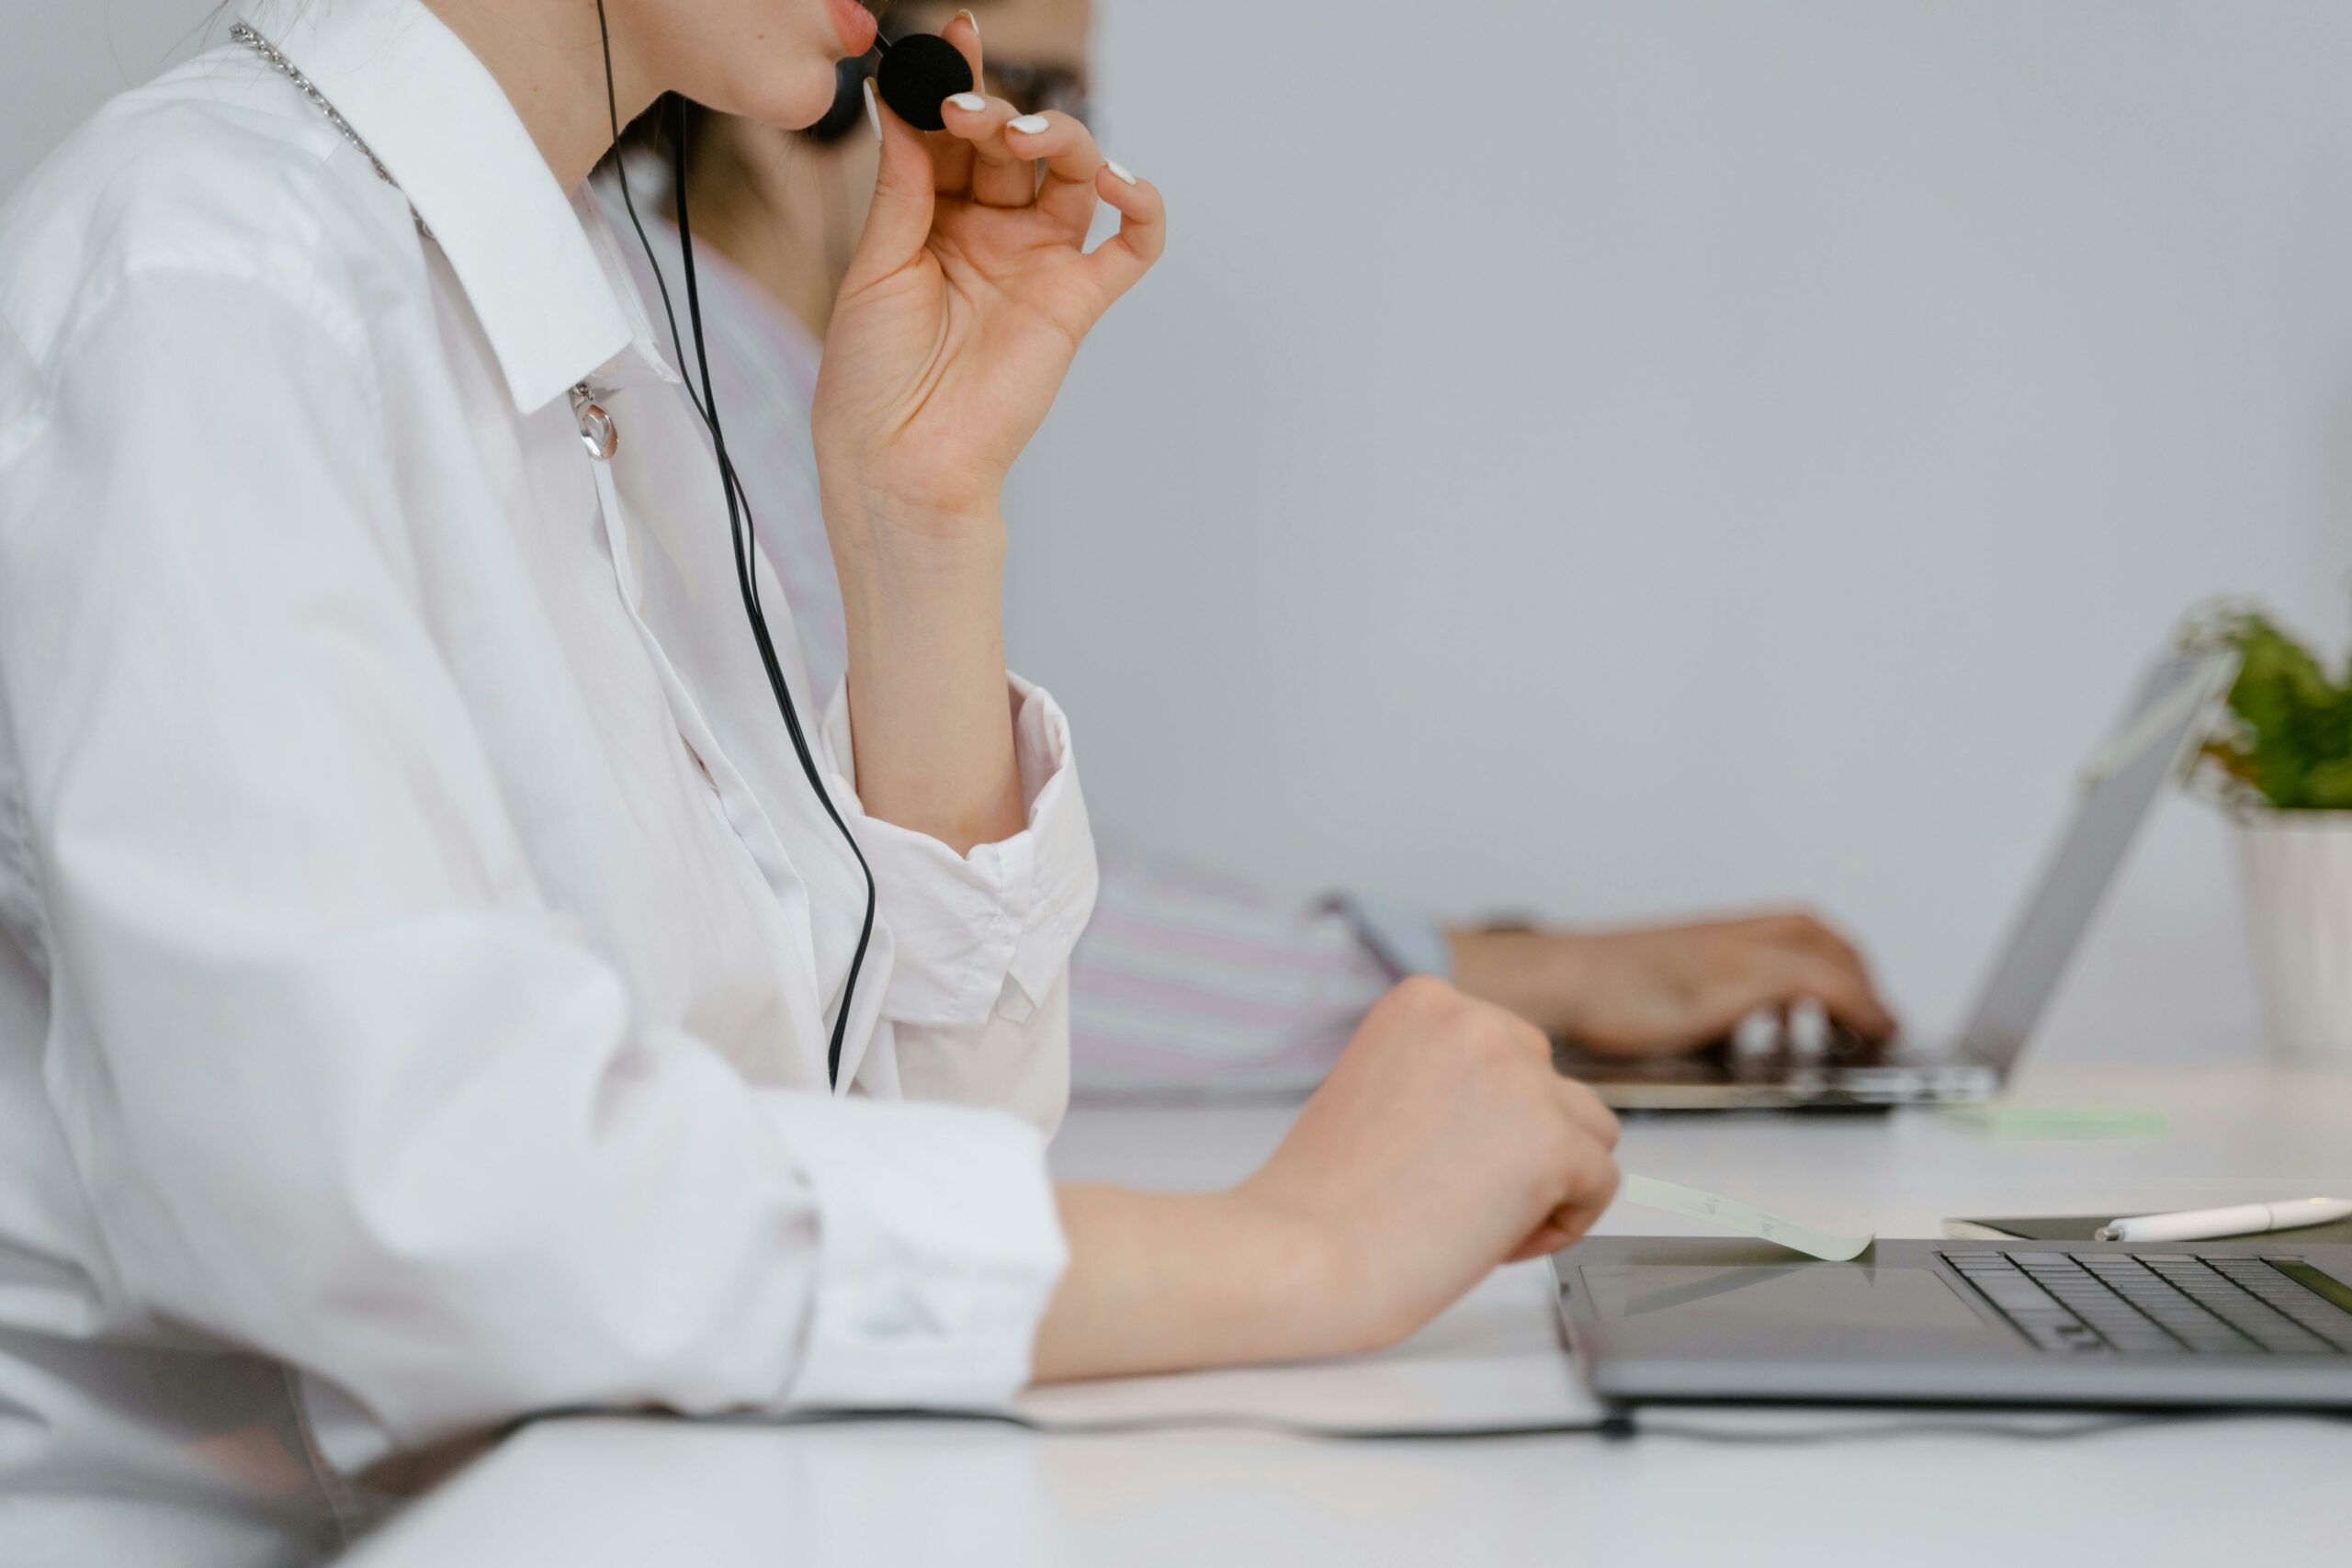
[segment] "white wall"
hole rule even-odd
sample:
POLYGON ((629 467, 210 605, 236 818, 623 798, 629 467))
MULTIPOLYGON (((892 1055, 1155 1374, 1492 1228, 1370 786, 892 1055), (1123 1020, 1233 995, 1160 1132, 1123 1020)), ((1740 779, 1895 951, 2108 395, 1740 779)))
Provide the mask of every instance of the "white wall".
POLYGON ((0 197, 5 197, 65 133, 104 98, 147 79, 194 51, 217 8, 215 0, 0 0, 0 197))
MULTIPOLYGON (((1110 142, 1176 204, 1171 256, 1090 346, 1053 422, 1017 477, 1013 649, 1075 712, 1097 818, 1125 836, 1190 847, 1300 892, 1347 880, 1464 913, 1509 908, 1606 919, 1795 895, 1828 903, 1867 934, 1914 1018, 1950 1020, 2061 810, 2070 768, 2183 605, 2218 589, 2254 592, 2340 643, 2352 549, 2352 9, 2332 0, 1498 0, 1475 7, 1420 0, 1102 0, 1110 142)), ((2060 1032, 2179 1058, 2243 1041, 2252 1004, 2222 829, 2178 802, 2156 823, 2064 1004, 2060 1032)), ((0 57, 0 187, 97 91, 165 55, 209 0, 0 1, 60 44, 0 57)))
MULTIPOLYGON (((2321 0, 2204 5, 2130 0, 1563 0, 1111 3, 1105 99, 1116 154, 1166 185, 1179 225, 1165 265, 1099 336, 1018 479, 1014 651, 1075 713, 1097 815, 1114 829, 1203 847, 1295 890, 1353 879, 1464 913, 1507 908, 1609 918, 1797 895, 1828 903, 1867 934, 1914 1019, 1951 1020, 2064 807, 2070 770, 2183 606, 2219 589, 2256 592, 2341 645, 2352 535, 2352 8, 2321 0)), ((2158 821, 2066 999, 2062 1033, 2110 1028, 2136 1052, 2183 1057, 2245 1034, 2252 1003, 2222 829, 2178 801, 2158 821)))

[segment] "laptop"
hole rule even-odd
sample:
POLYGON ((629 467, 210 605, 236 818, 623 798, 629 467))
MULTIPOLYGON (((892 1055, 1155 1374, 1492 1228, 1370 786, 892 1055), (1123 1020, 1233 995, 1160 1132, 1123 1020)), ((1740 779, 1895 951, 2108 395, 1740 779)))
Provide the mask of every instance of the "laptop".
POLYGON ((2184 1244, 1883 1241, 1850 1264, 1803 1260, 1766 1243, 1740 1239, 1604 1238, 1585 1241, 1552 1259, 1566 1333, 1597 1395, 1615 1403, 1749 1401, 1929 1404, 2352 1408, 2352 1245, 2299 1245, 2276 1233, 2241 1241, 2184 1244))
POLYGON ((1586 1055, 1564 1043, 1555 1049, 1559 1069, 1589 1084, 1606 1103, 1625 1111, 1858 1110, 1986 1100, 1999 1090, 2054 993, 2091 919, 2152 807, 2207 735, 2212 710, 2235 677, 2235 658, 2226 652, 2167 657, 2151 670, 2085 771, 2080 803, 1992 968, 1957 1042, 1902 1041, 1876 1046, 1834 1031, 1821 1052, 1803 1054, 1780 1043, 1761 1052, 1729 1043, 1692 1056, 1627 1061, 1586 1055))

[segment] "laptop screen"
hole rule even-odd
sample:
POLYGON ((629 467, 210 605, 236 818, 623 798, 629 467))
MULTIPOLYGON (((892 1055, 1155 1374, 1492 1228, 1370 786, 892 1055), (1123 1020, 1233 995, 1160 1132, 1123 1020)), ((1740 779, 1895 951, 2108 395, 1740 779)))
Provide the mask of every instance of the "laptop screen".
POLYGON ((2169 659, 2151 671, 2131 705, 2085 771, 2083 795, 2070 824, 1981 992, 1961 1041, 1972 1055, 2007 1070, 2046 1008, 2140 827, 2189 750, 2204 738, 2211 706, 2234 676, 2234 659, 2227 654, 2204 654, 2169 659))

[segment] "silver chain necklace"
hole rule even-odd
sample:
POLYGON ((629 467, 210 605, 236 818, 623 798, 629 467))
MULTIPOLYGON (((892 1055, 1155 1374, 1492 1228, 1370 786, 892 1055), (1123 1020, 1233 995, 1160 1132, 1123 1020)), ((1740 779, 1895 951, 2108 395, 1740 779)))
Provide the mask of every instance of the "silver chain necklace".
MULTIPOLYGON (((286 77, 368 164, 379 179, 404 197, 397 180, 335 107, 291 60, 242 19, 232 27, 231 39, 249 49, 286 77)), ((593 457, 607 461, 617 448, 619 437, 616 423, 595 400, 585 381, 575 384, 569 394, 583 445, 593 457)), ((438 244, 429 226, 412 206, 411 216, 419 235, 438 244)))
MULTIPOLYGON (((248 48, 290 81, 347 141, 368 162, 376 175, 397 192, 400 185, 363 139, 310 79, 279 50, 242 19, 232 28, 231 39, 248 48)), ((412 216, 419 233, 429 241, 435 238, 430 229, 412 207, 412 216)))

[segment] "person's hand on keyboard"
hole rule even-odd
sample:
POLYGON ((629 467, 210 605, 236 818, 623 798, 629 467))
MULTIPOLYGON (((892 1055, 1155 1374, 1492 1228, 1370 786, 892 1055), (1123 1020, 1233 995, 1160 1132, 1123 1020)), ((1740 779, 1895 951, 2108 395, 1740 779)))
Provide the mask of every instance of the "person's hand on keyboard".
POLYGON ((1456 931, 1449 935, 1459 985, 1597 1055, 1638 1056, 1679 1053, 1720 1042, 1759 1009, 1784 1012, 1808 1001, 1818 1005, 1834 1027, 1872 1045, 1893 1037, 1897 1021, 1879 994, 1861 953, 1823 921, 1808 913, 1792 913, 1609 932, 1510 929, 1456 931))

